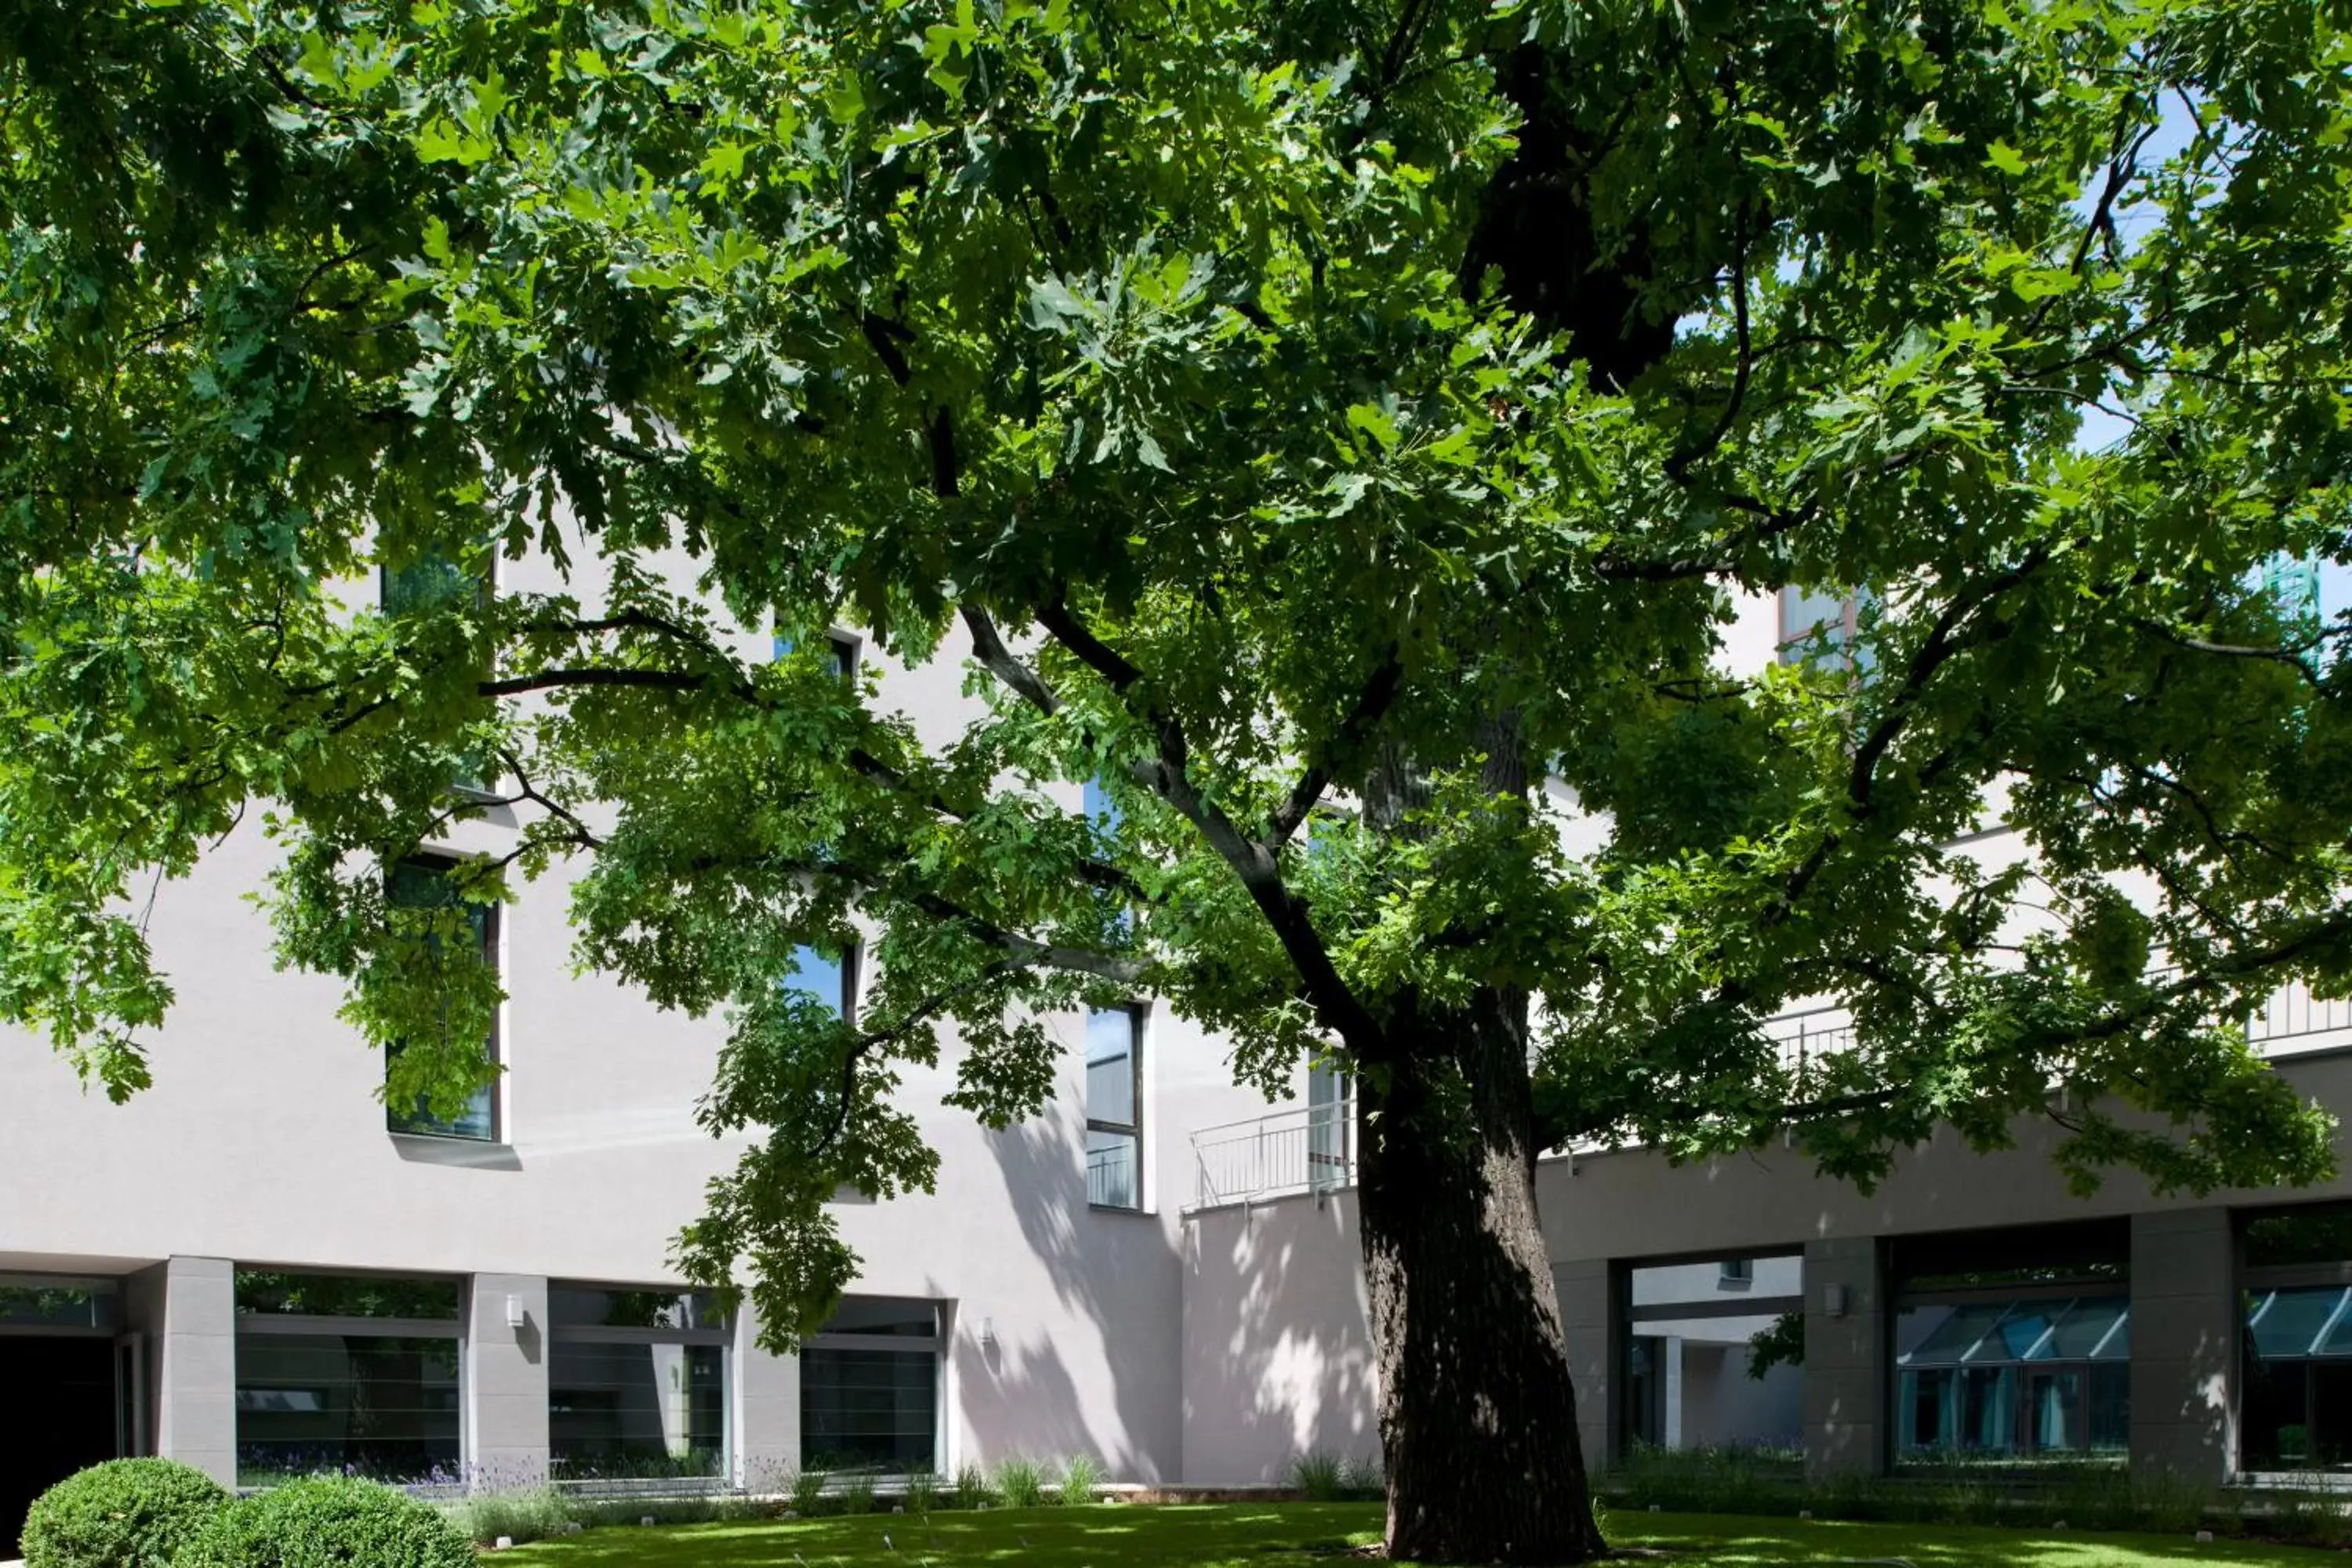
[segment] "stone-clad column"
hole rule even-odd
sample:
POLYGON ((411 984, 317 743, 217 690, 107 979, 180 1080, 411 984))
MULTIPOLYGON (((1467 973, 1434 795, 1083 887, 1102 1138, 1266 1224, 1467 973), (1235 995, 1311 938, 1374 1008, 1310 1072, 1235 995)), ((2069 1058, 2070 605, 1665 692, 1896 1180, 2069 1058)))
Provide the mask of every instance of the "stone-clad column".
POLYGON ((153 1333, 156 1452, 199 1468, 227 1487, 236 1485, 236 1321, 233 1264, 227 1259, 174 1256, 164 1265, 162 1322, 153 1333))
POLYGON ((2132 1218, 2130 1257, 2130 1445, 2134 1468, 2147 1473, 2165 1472, 2210 1486, 2226 1480, 2235 1468, 2240 1300, 2237 1293, 2233 1231, 2229 1212, 2219 1207, 2137 1215, 2132 1218))
POLYGON ((1804 1328, 1803 1405, 1806 1476, 1816 1480, 1841 1475, 1878 1473, 1884 1470, 1888 1446, 1885 1427, 1887 1321, 1881 1247, 1874 1237, 1838 1237, 1808 1242, 1803 1260, 1804 1328))
POLYGON ((548 1283, 545 1278, 482 1273, 470 1278, 465 1326, 464 1451, 468 1477, 478 1489, 500 1490, 544 1482, 550 1465, 548 1336, 548 1283), (509 1319, 520 1315, 520 1327, 509 1319))
POLYGON ((758 1318, 747 1294, 737 1313, 730 1361, 730 1418, 735 1483, 757 1492, 777 1491, 799 1468, 801 1438, 800 1372, 798 1357, 772 1355, 757 1346, 758 1318))
POLYGON ((1617 1352, 1622 1341, 1622 1294, 1611 1262, 1601 1258, 1556 1264, 1553 1270, 1570 1369, 1582 1458, 1589 1471, 1598 1474, 1613 1465, 1622 1446, 1617 1397, 1617 1352))

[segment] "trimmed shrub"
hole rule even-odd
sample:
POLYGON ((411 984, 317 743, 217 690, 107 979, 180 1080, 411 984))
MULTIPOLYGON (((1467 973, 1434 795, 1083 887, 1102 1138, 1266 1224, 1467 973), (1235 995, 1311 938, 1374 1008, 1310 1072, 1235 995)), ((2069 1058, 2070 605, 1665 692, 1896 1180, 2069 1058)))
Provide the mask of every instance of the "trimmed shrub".
POLYGON ((222 1509, 181 1555, 173 1568, 474 1568, 475 1554, 464 1531, 438 1509, 393 1488, 356 1479, 321 1477, 289 1481, 222 1509))
POLYGON ((167 1568, 184 1545, 232 1501, 231 1494, 202 1472, 176 1461, 151 1457, 104 1461, 54 1485, 33 1503, 24 1524, 20 1550, 28 1568, 167 1568))

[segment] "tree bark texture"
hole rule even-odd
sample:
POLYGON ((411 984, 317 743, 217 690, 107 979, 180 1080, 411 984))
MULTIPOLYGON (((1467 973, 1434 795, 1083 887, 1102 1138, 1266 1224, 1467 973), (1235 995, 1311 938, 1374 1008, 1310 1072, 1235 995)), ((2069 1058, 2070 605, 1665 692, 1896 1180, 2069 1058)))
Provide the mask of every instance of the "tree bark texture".
POLYGON ((1390 1557, 1431 1563, 1576 1564, 1605 1554, 1591 1509, 1559 1308, 1536 1210, 1533 1110, 1528 1068, 1526 994, 1486 989, 1465 1011, 1404 1021, 1387 1070, 1360 1085, 1361 1232, 1376 1360, 1389 1501, 1386 1539, 1390 1557))

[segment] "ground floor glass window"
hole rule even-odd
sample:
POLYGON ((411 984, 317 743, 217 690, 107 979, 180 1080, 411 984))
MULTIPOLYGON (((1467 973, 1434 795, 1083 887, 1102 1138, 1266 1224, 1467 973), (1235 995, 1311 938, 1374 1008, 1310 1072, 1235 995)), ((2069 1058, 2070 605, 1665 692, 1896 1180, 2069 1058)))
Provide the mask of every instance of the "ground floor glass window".
POLYGON ((802 1462, 805 1468, 875 1468, 910 1473, 932 1472, 940 1468, 940 1339, 938 1305, 929 1301, 850 1298, 823 1331, 807 1339, 801 1352, 802 1462))
POLYGON ((2249 1289, 2244 1296, 2246 1329, 2243 1340, 2242 1465, 2251 1470, 2352 1468, 2352 1289, 2332 1285, 2300 1289, 2249 1289))
POLYGON ((236 1315, 235 1407, 239 1484, 253 1486, 328 1470, 399 1483, 453 1480, 460 1474, 459 1287, 452 1279, 294 1274, 241 1268, 234 1278, 236 1315))
POLYGON ((457 1338, 240 1331, 237 1342, 236 1401, 239 1484, 260 1485, 321 1471, 355 1474, 397 1483, 455 1478, 460 1468, 457 1338))
POLYGON ((549 1425, 551 1471, 563 1479, 719 1477, 727 1471, 727 1326, 708 1294, 659 1290, 629 1290, 558 1284, 550 1289, 549 1425))
POLYGON ((1895 1316, 1897 1458, 1908 1459, 2012 1458, 2124 1451, 2128 1443, 2128 1301, 2124 1296, 2028 1298, 1909 1302, 1895 1316))

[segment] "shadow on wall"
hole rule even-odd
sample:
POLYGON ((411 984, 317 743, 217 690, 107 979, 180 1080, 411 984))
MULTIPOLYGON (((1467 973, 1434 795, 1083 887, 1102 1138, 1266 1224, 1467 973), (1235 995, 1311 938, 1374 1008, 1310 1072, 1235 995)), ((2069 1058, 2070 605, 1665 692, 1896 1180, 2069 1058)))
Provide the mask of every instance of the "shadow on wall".
POLYGON ((989 1466, 1017 1456, 1049 1462, 1081 1454, 1096 1459, 1113 1481, 1166 1482, 1180 1477, 1181 1286, 1179 1256, 1160 1215, 1100 1211, 1087 1205, 1082 1127, 1075 1116, 1058 1106, 1038 1120, 990 1137, 1025 1244, 1045 1268, 1066 1323, 1061 1331, 1020 1318, 1016 1302, 969 1298, 960 1312, 951 1351, 961 1413, 975 1440, 969 1459, 989 1466), (980 1318, 992 1319, 996 1343, 984 1347, 978 1337, 980 1318))
POLYGON ((1187 1484, 1237 1485, 1286 1481, 1295 1458, 1308 1452, 1360 1460, 1379 1458, 1375 1373, 1354 1193, 1337 1193, 1208 1211, 1189 1223, 1183 1303, 1183 1464, 1187 1484))

